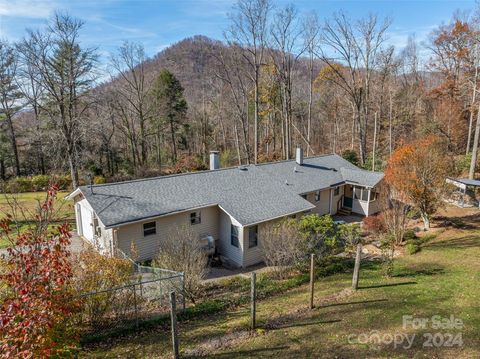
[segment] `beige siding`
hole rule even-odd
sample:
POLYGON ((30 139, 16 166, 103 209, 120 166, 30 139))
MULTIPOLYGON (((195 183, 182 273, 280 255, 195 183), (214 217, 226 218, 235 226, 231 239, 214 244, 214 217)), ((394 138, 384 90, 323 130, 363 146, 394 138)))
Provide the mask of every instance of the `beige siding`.
POLYGON ((130 255, 130 250, 133 242, 135 244, 138 255, 138 260, 144 260, 151 259, 156 255, 161 240, 165 238, 166 234, 170 231, 183 226, 189 226, 201 237, 210 235, 217 239, 219 234, 219 210, 217 206, 207 207, 195 211, 201 211, 201 223, 193 225, 190 222, 190 215, 191 211, 163 217, 156 218, 156 234, 144 237, 143 234, 143 224, 154 221, 154 220, 148 220, 141 222, 127 225, 119 227, 117 233, 117 241, 119 249, 130 255))
POLYGON ((271 222, 262 223, 258 224, 258 246, 251 248, 249 248, 249 231, 251 227, 244 227, 244 247, 245 249, 243 262, 243 266, 246 267, 251 266, 263 262, 262 234, 265 229, 267 223, 273 223, 271 222))
POLYGON ((232 263, 229 264, 239 267, 243 265, 243 252, 244 244, 242 240, 243 236, 243 229, 241 225, 232 217, 222 210, 220 209, 219 221, 220 223, 219 228, 219 232, 218 249, 220 254, 224 257, 228 258, 232 263), (239 236, 240 248, 231 245, 231 225, 233 224, 239 227, 239 236))
POLYGON ((311 192, 307 194, 307 198, 306 198, 308 201, 316 206, 316 208, 312 209, 312 213, 316 213, 320 215, 328 214, 329 213, 330 193, 330 189, 327 189, 320 191, 320 199, 318 202, 315 200, 315 196, 316 192, 311 192))
POLYGON ((332 189, 332 208, 331 215, 336 214, 341 207, 343 203, 339 203, 344 193, 345 186, 340 186, 338 195, 335 196, 334 193, 334 189, 332 189))

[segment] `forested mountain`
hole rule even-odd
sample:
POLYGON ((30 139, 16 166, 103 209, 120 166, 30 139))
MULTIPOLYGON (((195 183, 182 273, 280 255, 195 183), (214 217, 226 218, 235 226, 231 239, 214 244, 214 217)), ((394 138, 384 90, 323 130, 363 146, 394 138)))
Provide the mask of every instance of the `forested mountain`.
MULTIPOLYGON (((321 25, 315 15, 300 18, 293 6, 273 9, 267 1, 240 0, 223 41, 214 40, 200 35, 180 41, 148 59, 141 44, 126 42, 108 59, 109 79, 99 84, 96 79, 100 77, 95 50, 83 48, 76 38, 85 24, 70 17, 57 15, 45 32, 31 33, 19 44, 1 43, 0 75, 2 79, 0 115, 4 118, 0 140, 0 174, 3 180, 15 175, 33 175, 43 173, 70 173, 75 185, 89 173, 115 180, 206 168, 209 150, 221 150, 223 166, 292 158, 296 145, 304 147, 308 155, 336 152, 346 156, 368 169, 381 169, 390 154, 401 144, 429 134, 440 137, 451 155, 476 154, 478 142, 475 138, 478 100, 478 25, 475 20, 454 17, 449 24, 439 26, 431 35, 428 46, 428 58, 419 59, 419 46, 412 37, 405 48, 396 49, 387 42, 390 21, 371 15, 355 22, 340 12, 321 25), (248 27, 249 21, 259 26, 248 27), (420 67, 420 59, 428 65, 420 67)), ((463 162, 469 164, 469 156, 463 162)))

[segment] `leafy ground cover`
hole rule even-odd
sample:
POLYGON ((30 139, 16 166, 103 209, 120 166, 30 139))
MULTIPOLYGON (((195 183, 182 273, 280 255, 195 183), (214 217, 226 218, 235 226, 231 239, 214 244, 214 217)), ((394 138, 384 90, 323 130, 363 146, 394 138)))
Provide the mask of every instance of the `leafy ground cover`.
MULTIPOLYGON (((266 357, 287 358, 340 357, 418 358, 422 357, 457 358, 469 358, 480 357, 480 313, 478 307, 480 272, 480 216, 477 211, 463 210, 445 214, 466 225, 452 226, 439 232, 437 236, 421 243, 421 251, 413 255, 406 255, 396 260, 394 274, 389 280, 384 278, 379 264, 371 263, 362 267, 359 291, 350 291, 351 275, 349 271, 319 277, 315 285, 315 310, 308 309, 308 285, 303 282, 287 285, 276 293, 271 283, 264 283, 266 290, 270 290, 272 295, 258 301, 258 329, 253 332, 249 331, 249 310, 248 301, 241 302, 229 309, 213 307, 218 310, 205 315, 188 317, 180 321, 179 329, 181 353, 184 357, 235 358, 266 357), (445 318, 455 317, 462 321, 461 329, 432 328, 431 318, 436 315, 445 318), (408 315, 429 320, 425 327, 403 326, 403 318, 408 315), (411 346, 405 341, 396 346, 387 340, 396 335, 414 335, 411 346), (441 334, 431 346, 424 346, 428 341, 428 334, 441 334), (447 342, 448 334, 461 335, 461 341, 447 342)), ((159 358, 171 356, 169 325, 165 323, 84 347, 80 355, 87 357, 159 358)), ((244 280, 235 280, 229 283, 233 292, 243 292, 248 283, 244 280)))

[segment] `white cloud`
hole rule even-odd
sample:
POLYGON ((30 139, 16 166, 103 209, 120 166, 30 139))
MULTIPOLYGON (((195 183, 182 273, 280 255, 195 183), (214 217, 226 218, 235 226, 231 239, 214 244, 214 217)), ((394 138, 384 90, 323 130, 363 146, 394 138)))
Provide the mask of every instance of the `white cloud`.
POLYGON ((54 10, 58 8, 56 1, 49 0, 43 1, 45 0, 0 0, 0 16, 12 17, 33 18, 46 18, 50 16, 54 10))

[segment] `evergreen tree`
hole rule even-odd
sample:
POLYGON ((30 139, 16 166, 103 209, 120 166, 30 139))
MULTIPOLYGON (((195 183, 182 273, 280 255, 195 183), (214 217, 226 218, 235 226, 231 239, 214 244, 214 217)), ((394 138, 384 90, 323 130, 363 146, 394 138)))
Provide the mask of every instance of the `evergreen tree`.
POLYGON ((159 74, 154 84, 152 91, 153 98, 155 102, 155 108, 158 117, 157 121, 167 123, 169 127, 170 137, 172 148, 172 157, 174 163, 177 159, 177 143, 176 135, 179 128, 182 124, 186 116, 188 106, 184 96, 184 89, 177 78, 169 71, 164 68, 159 74))

